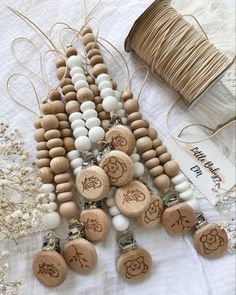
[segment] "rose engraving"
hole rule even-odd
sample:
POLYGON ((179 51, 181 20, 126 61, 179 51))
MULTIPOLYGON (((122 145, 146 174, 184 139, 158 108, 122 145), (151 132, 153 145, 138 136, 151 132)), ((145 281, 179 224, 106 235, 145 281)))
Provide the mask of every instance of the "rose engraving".
POLYGON ((111 142, 113 147, 116 148, 121 147, 125 147, 128 143, 127 139, 124 137, 120 135, 117 135, 119 136, 112 137, 111 142))

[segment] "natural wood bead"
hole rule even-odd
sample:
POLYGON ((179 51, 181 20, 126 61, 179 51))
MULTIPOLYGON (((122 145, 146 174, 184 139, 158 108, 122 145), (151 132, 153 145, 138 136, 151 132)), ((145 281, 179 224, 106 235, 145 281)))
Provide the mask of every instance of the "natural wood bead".
POLYGON ((56 68, 65 67, 66 66, 66 62, 65 62, 64 58, 58 58, 58 60, 57 58, 55 62, 56 68))
POLYGON ((150 127, 147 129, 148 135, 152 140, 155 140, 156 139, 158 135, 157 131, 153 128, 150 127))
POLYGON ((50 163, 50 167, 55 174, 58 174, 66 172, 69 168, 69 162, 66 157, 55 157, 57 158, 53 158, 50 163))
POLYGON ((139 103, 134 99, 131 99, 127 100, 124 104, 124 110, 129 114, 136 112, 139 110, 139 103))
POLYGON ((89 33, 92 33, 92 29, 88 26, 84 26, 82 30, 81 31, 81 35, 84 36, 89 33))
POLYGON ((42 128, 37 129, 35 130, 34 137, 36 142, 40 142, 45 141, 45 130, 42 128))
POLYGON ((159 156, 167 152, 167 150, 166 146, 162 145, 156 148, 156 152, 157 156, 159 156))
POLYGON ((48 167, 50 166, 50 162, 51 160, 47 157, 48 158, 44 158, 36 160, 36 166, 39 168, 48 167))
POLYGON ((153 140, 153 149, 155 149, 163 144, 161 139, 159 138, 157 138, 153 140))
POLYGON ((86 53, 87 52, 88 53, 93 49, 94 49, 98 50, 98 54, 100 54, 99 47, 99 45, 95 42, 91 42, 89 43, 85 46, 86 53))
POLYGON ((41 168, 40 168, 38 172, 38 176, 41 180, 41 181, 45 183, 49 183, 53 181, 54 177, 54 175, 52 171, 49 167, 43 167, 41 168))
POLYGON ((59 130, 55 129, 52 129, 45 132, 45 137, 48 142, 50 139, 56 138, 60 138, 61 136, 61 132, 59 130))
POLYGON ((60 87, 62 88, 67 85, 73 85, 71 78, 67 78, 63 79, 60 83, 60 87))
POLYGON ((59 81, 60 81, 64 78, 70 78, 70 75, 68 69, 65 67, 61 67, 57 69, 56 72, 56 76, 59 81))
POLYGON ((158 158, 154 157, 156 158, 153 158, 145 162, 145 166, 147 169, 151 169, 159 165, 160 162, 158 158))
POLYGON ((166 209, 165 210, 162 217, 162 223, 166 231, 170 233, 171 234, 183 234, 187 232, 192 229, 196 219, 196 215, 193 209, 188 205, 184 203, 180 203, 180 204, 175 205, 166 209))
POLYGON ((78 101, 77 100, 77 94, 74 90, 73 92, 70 92, 65 95, 64 98, 65 101, 68 102, 72 100, 78 101))
POLYGON ((117 271, 122 278, 123 279, 129 282, 136 282, 142 280, 150 274, 152 267, 152 259, 149 253, 144 249, 140 248, 138 248, 125 252, 121 254, 117 261, 117 271))
POLYGON ((159 166, 154 167, 149 170, 149 174, 153 177, 156 177, 162 174, 163 172, 163 167, 161 165, 157 165, 159 166))
POLYGON ((143 120, 137 120, 133 122, 132 122, 130 126, 132 131, 133 131, 139 128, 147 128, 148 126, 147 121, 142 119, 143 120))
POLYGON ((85 47, 88 43, 95 42, 96 39, 93 33, 88 33, 84 35, 83 38, 83 44, 85 47))
POLYGON ((89 75, 85 77, 87 78, 86 79, 89 85, 95 84, 95 81, 93 77, 89 75))
POLYGON ((173 177, 175 176, 179 173, 180 169, 179 165, 176 161, 172 160, 170 160, 165 163, 163 167, 164 169, 165 175, 166 173, 169 177, 173 177))
POLYGON ((66 182, 70 180, 70 175, 67 171, 66 173, 63 173, 55 175, 54 179, 55 183, 59 184, 62 183, 66 182))
POLYGON ((94 99, 94 103, 97 105, 102 103, 102 98, 99 96, 95 96, 94 99))
POLYGON ((68 128, 70 128, 70 123, 67 121, 60 121, 58 125, 58 129, 60 130, 68 128))
POLYGON ((139 128, 137 129, 133 132, 133 133, 136 140, 141 137, 143 137, 147 135, 148 133, 146 128, 139 128))
POLYGON ((132 92, 128 91, 124 91, 122 94, 121 98, 123 101, 124 102, 128 101, 129 100, 133 99, 133 95, 132 92))
POLYGON ((92 91, 94 96, 99 96, 100 94, 99 90, 97 86, 98 85, 92 84, 91 83, 90 88, 92 91))
POLYGON ((58 123, 58 121, 57 117, 54 115, 45 115, 41 120, 41 124, 45 131, 52 129, 57 129, 59 121, 58 123))
POLYGON ((64 140, 63 141, 64 147, 67 153, 73 150, 75 150, 74 139, 71 137, 66 137, 62 139, 64 140))
POLYGON ((139 138, 136 142, 136 146, 139 153, 142 153, 146 151, 151 149, 152 147, 152 140, 147 136, 139 138))
POLYGON ((101 64, 96 64, 93 68, 92 72, 94 77, 97 78, 100 74, 107 73, 108 71, 107 67, 106 66, 106 65, 99 63, 101 64))
POLYGON ((115 90, 117 89, 117 85, 116 81, 113 80, 111 81, 112 85, 112 89, 115 90))
POLYGON ((135 121, 143 119, 142 118, 142 114, 139 112, 135 112, 128 115, 128 120, 129 124, 130 124, 135 121))
POLYGON ((34 122, 34 126, 37 130, 38 129, 42 127, 41 124, 41 119, 37 118, 34 122))
POLYGON ((106 213, 101 209, 99 208, 97 209, 86 209, 81 212, 80 217, 80 222, 83 223, 84 227, 84 232, 87 240, 94 242, 97 242, 105 240, 109 232, 110 227, 109 220, 106 213))
POLYGON ((101 127, 106 131, 108 131, 110 122, 109 120, 102 120, 101 123, 101 127))
POLYGON ((168 188, 169 188, 170 184, 170 179, 167 175, 163 174, 162 174, 158 176, 153 179, 154 184, 158 189, 162 191, 168 188))
POLYGON ((146 162, 147 161, 156 157, 156 153, 155 150, 151 149, 143 153, 141 157, 142 157, 142 160, 146 162))
POLYGON ((72 187, 72 185, 70 181, 69 181, 67 182, 66 182, 59 184, 56 185, 56 192, 58 193, 62 193, 71 191, 72 187))
POLYGON ((78 210, 76 203, 72 201, 70 201, 68 202, 62 203, 60 206, 59 210, 61 215, 66 218, 70 219, 71 218, 77 217, 79 213, 78 210))
POLYGON ((56 115, 57 119, 60 121, 68 121, 68 115, 64 113, 59 113, 57 114, 56 115))
POLYGON ((37 159, 48 158, 49 158, 49 154, 48 150, 40 150, 42 151, 37 151, 36 155, 37 159))
POLYGON ((36 145, 36 150, 40 151, 41 150, 47 150, 48 148, 47 146, 47 142, 45 141, 41 141, 43 142, 38 142, 36 145))
POLYGON ((84 87, 84 88, 79 89, 77 92, 77 99, 78 99, 80 103, 82 103, 86 101, 92 101, 93 99, 93 93, 91 89, 87 88, 84 87))
POLYGON ((60 193, 57 195, 57 198, 58 202, 62 203, 72 201, 74 196, 72 192, 70 191, 66 192, 60 193))
POLYGON ((60 100, 61 99, 61 95, 59 91, 57 90, 52 90, 54 91, 50 92, 49 97, 50 100, 52 101, 56 100, 60 100))
POLYGON ((66 51, 66 55, 68 58, 72 56, 77 55, 77 51, 76 48, 75 48, 71 46, 67 48, 66 51))
POLYGON ((51 149, 58 147, 62 147, 63 146, 63 142, 61 138, 53 138, 49 140, 48 139, 47 146, 50 150, 51 149))
POLYGON ((41 110, 44 115, 53 114, 54 112, 54 108, 52 104, 47 103, 43 103, 41 106, 41 110))
POLYGON ((201 228, 196 231, 194 235, 194 244, 195 248, 201 255, 206 257, 209 258, 214 258, 219 256, 223 254, 226 250, 228 246, 228 237, 226 231, 218 225, 216 224, 207 224, 201 228))
POLYGON ((172 157, 170 153, 166 152, 167 153, 163 153, 163 154, 159 156, 160 163, 163 164, 171 160, 172 157))
POLYGON ((53 101, 51 104, 53 105, 55 114, 60 113, 64 113, 65 111, 65 104, 61 101, 53 101))
POLYGON ((71 92, 75 91, 74 86, 71 84, 67 85, 65 85, 62 89, 62 93, 65 95, 70 92, 71 92))
POLYGON ((72 135, 72 130, 68 128, 66 129, 61 130, 61 137, 63 138, 67 137, 71 137, 72 135))
POLYGON ((100 103, 96 105, 96 109, 99 114, 101 112, 104 111, 103 107, 101 103, 100 103))
POLYGON ((56 148, 52 148, 49 152, 50 157, 53 158, 61 156, 64 156, 65 154, 65 149, 62 147, 54 147, 56 148))
POLYGON ((90 59, 94 56, 98 55, 102 55, 101 54, 100 50, 94 47, 90 50, 89 50, 88 54, 88 58, 90 59))
POLYGON ((90 62, 91 66, 95 66, 95 65, 100 63, 101 65, 104 61, 101 55, 97 55, 93 56, 90 60, 90 62))
POLYGON ((103 111, 99 113, 98 116, 100 120, 105 120, 110 118, 110 116, 107 112, 103 111))

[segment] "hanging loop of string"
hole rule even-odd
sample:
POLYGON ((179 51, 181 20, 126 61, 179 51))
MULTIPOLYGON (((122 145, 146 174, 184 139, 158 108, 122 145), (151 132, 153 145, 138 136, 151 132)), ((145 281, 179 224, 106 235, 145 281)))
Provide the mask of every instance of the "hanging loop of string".
POLYGON ((142 91, 146 83, 150 72, 149 68, 145 65, 138 67, 132 74, 130 77, 129 82, 128 80, 128 85, 127 89, 130 90, 132 81, 134 77, 140 70, 144 68, 145 70, 146 68, 146 73, 143 81, 139 92, 137 97, 137 101, 139 101, 142 91))

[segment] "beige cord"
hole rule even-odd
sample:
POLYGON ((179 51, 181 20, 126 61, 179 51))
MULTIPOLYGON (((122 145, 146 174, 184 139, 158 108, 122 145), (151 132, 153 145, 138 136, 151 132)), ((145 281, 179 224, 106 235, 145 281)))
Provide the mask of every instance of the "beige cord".
POLYGON ((143 81, 139 92, 137 97, 137 101, 139 101, 142 91, 146 83, 150 72, 149 68, 146 65, 138 67, 135 71, 134 71, 130 77, 128 84, 128 85, 127 89, 130 90, 132 81, 134 77, 139 71, 140 69, 145 68, 146 70, 146 74, 143 81))

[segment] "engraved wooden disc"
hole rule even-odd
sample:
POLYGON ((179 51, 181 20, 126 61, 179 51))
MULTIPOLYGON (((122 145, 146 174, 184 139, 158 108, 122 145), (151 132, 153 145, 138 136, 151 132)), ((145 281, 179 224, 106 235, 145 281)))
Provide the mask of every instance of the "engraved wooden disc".
POLYGON ((100 167, 104 169, 108 176, 109 177, 111 186, 119 187, 125 185, 131 181, 133 177, 134 173, 134 166, 132 160, 124 153, 120 151, 110 151, 106 156, 100 163, 100 167))
POLYGON ((150 272, 152 268, 152 259, 149 253, 145 250, 141 248, 136 248, 138 249, 131 250, 121 254, 117 261, 117 271, 123 279, 128 281, 131 282, 138 281, 144 279, 150 272))
POLYGON ((101 168, 98 166, 91 166, 84 170, 79 173, 76 178, 76 185, 79 192, 82 196, 88 200, 93 201, 98 201, 104 198, 108 192, 110 187, 109 178, 105 171, 101 168))
POLYGON ((63 283, 66 277, 68 268, 66 263, 63 257, 58 252, 54 251, 41 251, 35 257, 34 256, 32 268, 33 266, 33 272, 37 279, 44 285, 48 287, 54 287, 58 286, 63 283))
POLYGON ((184 203, 180 203, 180 204, 175 205, 166 209, 165 210, 162 216, 162 221, 163 225, 167 232, 171 234, 183 234, 187 232, 192 229, 196 219, 196 215, 193 209, 188 205, 184 203))
POLYGON ((99 209, 91 209, 83 210, 80 215, 80 222, 83 223, 84 227, 84 232, 87 239, 94 242, 98 242, 106 239, 107 236, 109 232, 110 226, 109 220, 107 215, 103 210, 98 208, 99 209))
POLYGON ((89 272, 96 266, 97 260, 97 256, 96 251, 93 245, 85 239, 81 238, 80 238, 73 240, 65 244, 64 249, 64 256, 67 263, 70 268, 76 272, 81 273, 85 273, 89 272))
POLYGON ((220 226, 216 224, 209 224, 205 226, 196 231, 194 235, 194 245, 196 249, 201 255, 209 258, 213 258, 221 255, 227 249, 228 243, 228 238, 227 234, 225 230, 220 228, 220 226))
POLYGON ((123 152, 130 156, 134 151, 135 147, 135 139, 133 134, 130 129, 126 126, 120 125, 117 126, 112 128, 106 133, 106 138, 105 136, 106 141, 110 141, 114 150, 118 150, 123 152))
POLYGON ((121 212, 126 216, 131 217, 136 217, 140 215, 141 213, 147 209, 151 201, 150 194, 149 190, 147 188, 144 184, 139 181, 133 181, 128 184, 122 187, 118 188, 115 194, 115 199, 116 205, 121 212))
POLYGON ((151 194, 151 202, 146 210, 140 214, 140 215, 137 219, 138 222, 143 226, 147 228, 152 228, 156 226, 161 222, 163 211, 164 211, 163 202, 160 196, 153 194, 151 194))

